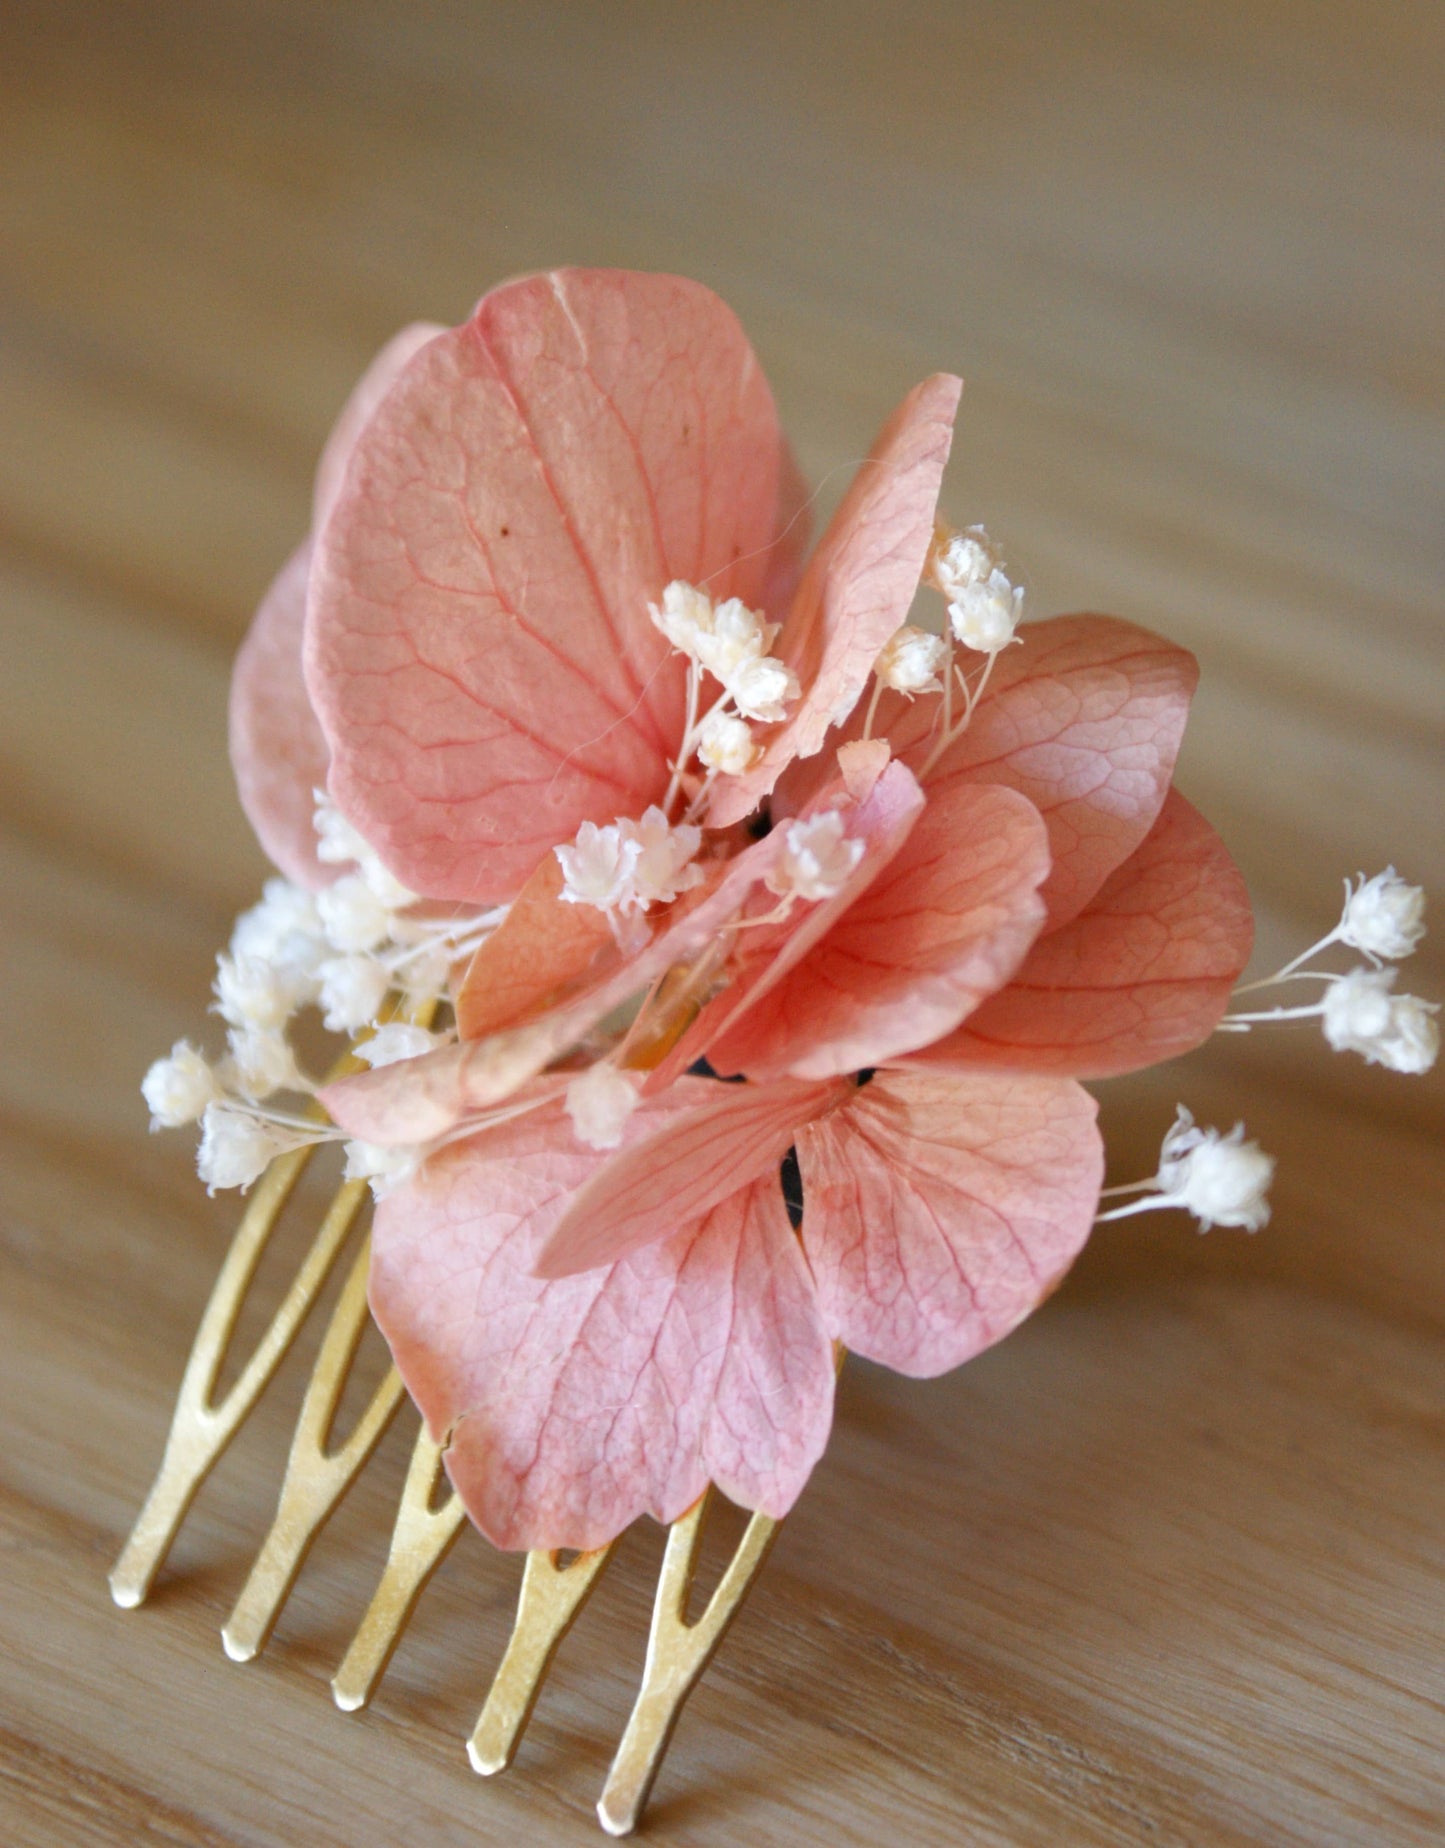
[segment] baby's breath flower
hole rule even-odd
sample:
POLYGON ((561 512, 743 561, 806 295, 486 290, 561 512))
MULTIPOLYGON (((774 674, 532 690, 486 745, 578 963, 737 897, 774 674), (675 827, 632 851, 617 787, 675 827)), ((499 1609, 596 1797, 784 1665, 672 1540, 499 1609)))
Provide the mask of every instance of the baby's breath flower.
POLYGON ((271 1030, 283 1028, 294 1010, 292 987, 276 967, 252 955, 233 956, 224 953, 218 958, 215 982, 216 1010, 231 1027, 271 1030))
POLYGON ((184 1038, 175 1044, 170 1055, 154 1062, 146 1073, 141 1086, 142 1094, 151 1114, 151 1129, 176 1128, 199 1120, 210 1104, 219 1100, 223 1091, 218 1076, 200 1052, 184 1038))
POLYGON ((321 965, 320 1003, 326 1028, 338 1032, 354 1032, 373 1023, 380 1011, 391 985, 391 975, 385 964, 371 956, 356 954, 332 958, 321 965))
POLYGON ((638 1082, 609 1062, 601 1061, 581 1072, 569 1083, 566 1094, 566 1109, 578 1139, 587 1146, 598 1150, 618 1147, 627 1122, 639 1103, 638 1082))
POLYGON ((1357 888, 1345 881, 1346 900, 1337 933, 1338 939, 1374 959, 1399 960, 1412 954, 1425 934, 1425 894, 1421 888, 1405 882, 1391 866, 1369 880, 1361 872, 1357 888))
POLYGON ((834 809, 810 819, 790 821, 785 827, 783 851, 773 870, 766 876, 766 884, 781 897, 815 901, 833 897, 843 886, 865 853, 864 842, 846 837, 844 817, 834 809))
POLYGON ((703 640, 712 632, 713 604, 705 592, 681 580, 676 580, 665 586, 661 605, 648 605, 652 621, 674 648, 693 659, 700 660, 703 640))
POLYGON ((739 712, 744 718, 762 722, 775 722, 784 718, 787 705, 798 698, 801 689, 796 674, 781 661, 768 657, 744 660, 726 683, 739 712))
POLYGON ((202 1121, 202 1135, 197 1158, 198 1173, 212 1195, 219 1189, 246 1188, 257 1179, 276 1156, 302 1144, 297 1135, 225 1102, 214 1102, 206 1108, 202 1121))
MULTIPOLYGON (((354 826, 340 814, 324 791, 317 790, 312 792, 315 799, 314 824, 318 837, 317 856, 323 863, 337 865, 354 864, 359 878, 378 901, 389 911, 396 911, 416 902, 418 897, 385 867, 376 851, 354 826)), ((336 943, 337 948, 351 947, 336 943)))
POLYGON ((739 775, 751 768, 761 755, 761 749, 755 742, 747 722, 733 714, 714 711, 702 723, 699 733, 698 756, 705 768, 729 775, 739 775))
POLYGON ((952 633, 962 645, 992 656, 1013 641, 1023 612, 1024 590, 1011 584, 986 533, 978 526, 935 542, 928 569, 929 580, 946 598, 952 633))
POLYGON ((877 657, 874 672, 884 686, 911 696, 923 692, 940 691, 942 683, 939 677, 947 659, 948 649, 943 637, 906 623, 898 629, 877 657))
POLYGON ((1439 1055, 1440 1033, 1436 1017, 1440 1006, 1411 995, 1392 997, 1390 1028, 1381 1051, 1380 1062, 1392 1070, 1405 1075, 1422 1075, 1433 1067, 1439 1055))
POLYGON ((1371 969, 1363 965, 1330 982, 1321 1005, 1323 1032, 1333 1050, 1359 1052, 1372 1062, 1389 1031, 1392 1011, 1390 990, 1396 978, 1396 971, 1371 969))
POLYGON ((347 875, 318 894, 316 904, 328 941, 334 950, 346 954, 362 954, 375 950, 391 936, 393 920, 391 910, 360 875, 347 875))
POLYGON ((572 845, 558 845, 554 850, 563 873, 564 883, 560 897, 566 902, 591 904, 606 911, 622 905, 629 892, 632 874, 641 849, 637 840, 625 838, 618 823, 600 826, 587 820, 581 824, 572 845))
POLYGON ((1216 1225, 1257 1231, 1268 1222, 1270 1211, 1267 1196, 1276 1162, 1254 1142, 1244 1140, 1244 1125, 1238 1122, 1228 1134, 1197 1126, 1186 1107, 1178 1105, 1176 1120, 1164 1136, 1157 1173, 1150 1179, 1105 1190, 1107 1194, 1138 1194, 1142 1197, 1098 1215, 1101 1220, 1112 1220, 1147 1211, 1178 1208, 1191 1212, 1204 1232, 1216 1225))
POLYGON ((373 1197, 379 1200, 414 1176, 424 1152, 415 1148, 389 1148, 354 1140, 345 1143, 344 1177, 347 1181, 362 1179, 369 1181, 373 1197))
POLYGON ((227 1086, 252 1100, 262 1100, 281 1090, 306 1089, 307 1085, 296 1064, 294 1054, 283 1030, 253 1027, 233 1028, 228 1033, 229 1055, 221 1070, 227 1086))
POLYGON ((967 590, 986 579, 1000 562, 984 528, 975 525, 963 532, 939 533, 931 551, 927 568, 927 578, 949 603, 958 601, 967 590))
POLYGON ((432 1032, 416 1024, 394 1020, 378 1027, 370 1037, 356 1048, 356 1056, 374 1069, 422 1056, 447 1041, 451 1036, 432 1032))
POLYGON ((966 647, 987 654, 995 654, 1016 639, 1015 631, 1021 619, 1024 594, 1022 587, 1013 586, 1002 572, 995 569, 984 582, 971 587, 949 606, 950 625, 957 640, 966 647))
POLYGON ((729 686, 745 664, 767 656, 777 633, 777 625, 768 623, 759 613, 751 610, 739 599, 731 598, 713 607, 710 627, 698 636, 696 659, 720 681, 729 686))
POLYGON ((662 809, 654 805, 645 812, 640 821, 622 820, 618 825, 623 839, 637 847, 631 873, 630 888, 623 900, 624 908, 647 910, 651 905, 671 903, 681 891, 694 888, 703 877, 701 869, 692 864, 701 842, 701 828, 687 824, 671 825, 662 809))

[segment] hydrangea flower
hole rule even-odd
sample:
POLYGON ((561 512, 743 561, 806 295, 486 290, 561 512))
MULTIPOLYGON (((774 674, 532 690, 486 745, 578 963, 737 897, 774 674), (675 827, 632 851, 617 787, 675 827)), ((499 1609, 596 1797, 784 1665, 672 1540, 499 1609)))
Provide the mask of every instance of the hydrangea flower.
MULTIPOLYGON (((1022 599, 979 533, 939 543, 936 507, 960 381, 935 374, 903 399, 808 557, 803 495, 761 370, 732 313, 707 290, 676 278, 567 270, 503 285, 459 329, 408 329, 368 373, 323 460, 311 538, 272 589, 238 667, 232 738, 244 803, 277 863, 309 891, 334 956, 308 976, 338 1025, 373 1006, 400 908, 494 907, 452 970, 458 1042, 388 1041, 374 1067, 322 1094, 350 1144, 350 1171, 377 1179, 372 1307, 472 1516, 499 1545, 594 1547, 644 1511, 675 1519, 711 1478, 745 1505, 785 1513, 827 1440, 837 1341, 912 1375, 954 1367, 1005 1334, 1049 1293, 1094 1223, 1103 1165, 1093 1102, 1077 1082, 1172 1057, 1212 1031, 1250 949, 1249 904, 1222 843, 1170 785, 1196 672, 1184 650, 1111 617, 1062 617, 1015 632, 1022 599), (950 605, 942 638, 905 625, 926 569, 950 605), (778 1169, 791 1148, 804 1178, 802 1229, 790 1225, 778 1169), (330 803, 318 848, 311 790, 330 803), (983 663, 964 678, 953 641, 983 663)), ((227 1117, 207 1159, 214 1175, 249 1169, 260 1153, 227 1117)), ((265 1014, 271 991, 237 960, 225 994, 265 1014)))

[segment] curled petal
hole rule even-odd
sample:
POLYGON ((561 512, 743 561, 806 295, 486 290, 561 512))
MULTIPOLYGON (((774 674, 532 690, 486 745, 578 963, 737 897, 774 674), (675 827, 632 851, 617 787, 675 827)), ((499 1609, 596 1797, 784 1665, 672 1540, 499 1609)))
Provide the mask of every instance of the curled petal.
MULTIPOLYGON (((900 854, 924 811, 924 797, 912 775, 902 766, 888 761, 886 748, 848 747, 843 782, 830 784, 803 818, 836 812, 844 817, 847 838, 865 845, 856 865, 831 896, 791 912, 778 923, 739 933, 730 981, 724 991, 702 1011, 696 1023, 654 1073, 648 1088, 658 1090, 689 1065, 724 1043, 728 1049, 718 1069, 731 1074, 748 1063, 737 1056, 737 1047, 753 1048, 755 1029, 767 1045, 780 986, 787 983, 794 1001, 813 980, 814 955, 864 894, 900 854)), ((786 830, 774 830, 760 846, 779 852, 784 846, 786 830)), ((854 1068, 821 1058, 816 1077, 854 1068)), ((801 1059, 812 1044, 806 1037, 788 1043, 801 1059)), ((779 1018, 778 1041, 785 1040, 792 1014, 779 1018)))
MULTIPOLYGON (((1053 867, 1043 890, 1052 927, 1074 917, 1153 826, 1169 787, 1199 669, 1192 655, 1153 633, 1113 617, 1079 614, 1024 625, 1017 645, 996 656, 989 683, 967 730, 923 777, 930 791, 956 780, 1012 786, 1033 801, 1048 825, 1053 867)), ((942 719, 937 695, 909 701, 891 692, 881 701, 875 731, 888 735, 896 754, 922 776, 942 719)), ((789 813, 808 799, 818 779, 800 766, 780 793, 775 812, 789 813)))
POLYGON ((1181 795, 1172 790, 1150 834, 1073 921, 1039 940, 1007 988, 987 1000, 956 1032, 916 1053, 910 1062, 949 1072, 986 1065, 1096 1079, 1142 1068, 1186 1052, 1212 1033, 1251 951, 1253 931, 1249 899, 1242 878, 1216 832, 1181 795))
POLYGON ((711 824, 721 828, 742 819, 771 791, 787 762, 817 753, 829 728, 850 713, 869 678, 877 655, 903 621, 918 586, 932 536, 937 501, 962 384, 953 374, 935 374, 913 389, 893 414, 852 483, 807 567, 780 640, 779 651, 804 688, 798 705, 768 741, 762 760, 750 771, 717 784, 710 813, 711 824))
POLYGON ((559 1277, 608 1263, 671 1232, 685 1220, 705 1215, 737 1189, 765 1175, 775 1175, 798 1126, 831 1109, 847 1091, 836 1082, 815 1084, 785 1083, 764 1087, 711 1084, 711 1092, 690 1110, 675 1115, 645 1137, 635 1137, 578 1191, 542 1246, 536 1260, 539 1276, 559 1277))
POLYGON ((765 1007, 752 1009, 708 1048, 708 1058, 720 1073, 744 1072, 754 1081, 782 1075, 816 1078, 883 1064, 947 1035, 983 1000, 1010 979, 1040 929, 1046 912, 1038 891, 1050 864, 1045 826, 1030 802, 1012 790, 959 783, 936 792, 897 856, 773 990, 765 1007))
POLYGON ((830 1332, 856 1352, 906 1374, 925 1378, 955 1367, 1006 1335, 1048 1295, 1087 1239, 1097 1205, 1103 1162, 1094 1101, 1071 1080, 986 1073, 952 1076, 889 1071, 862 1087, 844 1108, 801 1129, 796 1141, 804 1188, 803 1239, 830 1332))
POLYGON ((481 902, 512 897, 551 845, 572 837, 581 823, 641 813, 664 793, 683 720, 684 666, 650 622, 648 606, 674 578, 756 605, 770 569, 778 515, 781 442, 771 395, 734 315, 709 290, 678 278, 584 269, 522 278, 485 296, 469 323, 434 340, 413 357, 362 433, 318 547, 307 647, 307 682, 332 750, 332 797, 405 883, 428 896, 481 902))

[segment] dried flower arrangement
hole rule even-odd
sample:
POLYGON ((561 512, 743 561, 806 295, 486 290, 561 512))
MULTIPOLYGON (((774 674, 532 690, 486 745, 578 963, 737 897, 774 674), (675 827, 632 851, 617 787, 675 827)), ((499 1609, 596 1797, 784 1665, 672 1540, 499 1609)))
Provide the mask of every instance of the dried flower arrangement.
POLYGON ((1273 1163, 1243 1132, 1199 1128, 1182 1105, 1151 1178, 1105 1191, 1095 1102, 1081 1084, 1171 1059, 1218 1031, 1318 1017, 1329 1044, 1405 1073, 1427 1070, 1439 1046, 1433 1005, 1393 991, 1395 967, 1423 935, 1423 895, 1390 870, 1350 886, 1335 929, 1267 981, 1236 989, 1253 941, 1245 886, 1216 832, 1171 785, 1197 669, 1187 652, 1132 624, 1093 614, 1022 623, 1024 597, 983 529, 943 524, 936 509, 961 383, 940 373, 904 398, 810 554, 808 499, 753 352, 730 310, 704 287, 673 277, 567 270, 503 284, 459 327, 411 326, 381 352, 344 411, 319 464, 312 531, 267 595, 235 668, 231 744, 242 801, 280 875, 238 923, 214 988, 228 1049, 217 1061, 183 1041, 144 1080, 154 1127, 200 1122, 199 1173, 212 1189, 260 1183, 201 1331, 160 1481, 112 1581, 119 1602, 140 1602, 193 1495, 310 1309, 368 1188, 375 1220, 320 1350, 277 1520, 225 1637, 238 1657, 261 1647, 309 1544, 407 1391, 425 1419, 384 1583, 335 1685, 343 1706, 364 1701, 427 1574, 467 1516, 494 1545, 529 1552, 517 1626, 470 1748, 481 1771, 507 1763, 553 1652, 618 1534, 643 1513, 672 1526, 644 1685, 599 1810, 614 1834, 635 1824, 679 1708, 828 1441, 837 1365, 848 1350, 918 1378, 955 1368, 1007 1334, 1051 1292, 1100 1219, 1180 1207, 1202 1226, 1262 1227, 1273 1163), (260 1250, 310 1149, 342 1141, 348 1179, 272 1329, 228 1399, 211 1402, 222 1354, 260 1250), (737 1557, 699 1622, 682 1615, 708 1486, 755 1513, 737 1557), (367 1302, 397 1364, 345 1446, 325 1447, 367 1302), (320 1083, 299 1069, 287 1025, 305 1007, 357 1042, 340 1075, 320 1083), (1312 981, 1309 1004, 1228 1012, 1235 993, 1312 981), (1334 944, 1366 959, 1343 973, 1317 965, 1334 944), (455 1494, 428 1507, 439 1463, 455 1494), (935 618, 908 622, 922 585, 935 618))

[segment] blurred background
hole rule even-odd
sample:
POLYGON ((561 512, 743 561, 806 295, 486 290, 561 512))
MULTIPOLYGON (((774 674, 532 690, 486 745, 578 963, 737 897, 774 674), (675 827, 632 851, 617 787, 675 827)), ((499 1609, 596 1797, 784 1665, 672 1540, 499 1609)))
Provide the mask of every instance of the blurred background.
MULTIPOLYGON (((0 887, 9 1014, 3 1040, 6 1518, 23 1588, 5 1592, 12 1840, 127 1841, 173 1812, 204 1842, 468 1840, 502 1814, 540 1840, 579 1840, 640 1649, 651 1555, 629 1568, 507 1808, 469 1778, 457 1746, 513 1594, 495 1561, 455 1565, 401 1658, 390 1731, 328 1712, 323 1681, 375 1563, 360 1515, 264 1671, 224 1671, 209 1638, 270 1509, 264 1440, 202 1505, 182 1579, 151 1625, 110 1611, 101 1579, 154 1467, 186 1345, 236 1209, 201 1195, 180 1136, 148 1142, 136 1085, 148 1061, 202 1021, 214 953, 267 870, 236 805, 224 748, 228 665, 261 592, 306 527, 312 467, 333 415, 373 351, 406 320, 456 321, 501 277, 562 262, 672 269, 711 283, 749 329, 824 513, 902 391, 940 367, 967 379, 944 505, 1000 538, 1037 614, 1109 608, 1194 648, 1204 674, 1179 780, 1234 847, 1258 903, 1263 971, 1335 922, 1342 875, 1394 863, 1445 907, 1441 590, 1445 548, 1445 9, 1281 0, 709 5, 245 0, 0 0, 0 887), (136 1689, 147 1720, 102 1690, 99 1662, 136 1689), (82 1834, 76 1780, 106 1793, 82 1834), (197 1750, 197 1716, 230 1750, 197 1750)), ((657 1831, 663 1840, 833 1841, 992 1841, 1430 1841, 1441 1824, 1442 1083, 1369 1070, 1302 1027, 1230 1040, 1103 1093, 1115 1179, 1148 1173, 1178 1097, 1223 1126, 1239 1118, 1281 1159, 1274 1225, 1254 1239, 1149 1218, 1102 1231, 1056 1302, 1015 1339, 951 1380, 920 1386, 849 1368, 835 1447, 679 1737, 657 1831)), ((1439 927, 1402 985, 1445 995, 1439 927)))

